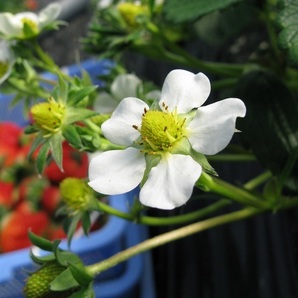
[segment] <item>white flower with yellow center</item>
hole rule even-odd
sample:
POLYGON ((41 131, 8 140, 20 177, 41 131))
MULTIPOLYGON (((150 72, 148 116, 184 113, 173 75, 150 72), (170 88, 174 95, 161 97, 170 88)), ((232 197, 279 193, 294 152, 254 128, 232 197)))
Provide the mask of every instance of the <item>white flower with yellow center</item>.
POLYGON ((184 70, 173 70, 166 78, 161 93, 158 110, 151 110, 147 104, 138 98, 130 97, 124 98, 113 113, 110 119, 103 123, 102 130, 106 138, 116 144, 128 147, 122 150, 107 151, 99 154, 92 159, 89 166, 89 184, 95 191, 109 195, 125 193, 141 184, 140 197, 140 202, 144 205, 161 209, 172 209, 186 203, 191 196, 195 184, 202 172, 202 167, 192 156, 192 150, 205 155, 213 155, 225 148, 230 141, 235 131, 236 118, 245 116, 246 108, 243 102, 236 98, 230 98, 202 107, 210 93, 210 81, 203 73, 194 74, 184 70))
POLYGON ((15 62, 15 58, 9 44, 6 40, 0 40, 0 85, 8 78, 11 73, 13 66, 15 62))
POLYGON ((38 15, 32 12, 24 12, 13 14, 8 12, 0 13, 0 36, 9 39, 26 39, 31 38, 38 35, 47 26, 57 19, 59 15, 61 10, 61 6, 57 3, 53 3, 42 9, 38 15))

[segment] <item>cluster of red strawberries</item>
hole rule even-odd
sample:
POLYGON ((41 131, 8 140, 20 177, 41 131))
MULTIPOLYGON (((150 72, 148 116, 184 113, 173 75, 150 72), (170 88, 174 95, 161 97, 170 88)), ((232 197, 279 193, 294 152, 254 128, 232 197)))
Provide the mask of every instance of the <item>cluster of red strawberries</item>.
POLYGON ((2 122, 0 125, 0 253, 3 253, 30 246, 30 242, 28 238, 28 230, 51 240, 65 237, 61 222, 55 216, 55 212, 61 203, 59 188, 59 184, 64 178, 69 177, 85 178, 87 176, 88 160, 86 153, 82 153, 77 151, 66 143, 63 143, 63 173, 53 161, 47 166, 42 177, 38 176, 35 169, 34 157, 29 161, 28 156, 32 140, 31 137, 24 134, 23 129, 14 123, 8 122, 2 122))

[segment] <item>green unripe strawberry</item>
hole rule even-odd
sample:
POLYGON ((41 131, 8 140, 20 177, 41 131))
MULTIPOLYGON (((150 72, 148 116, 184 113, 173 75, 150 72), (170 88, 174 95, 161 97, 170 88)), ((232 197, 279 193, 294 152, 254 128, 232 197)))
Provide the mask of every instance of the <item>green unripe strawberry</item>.
MULTIPOLYGON (((30 298, 40 298, 61 297, 67 297, 65 292, 54 292, 50 291, 50 284, 60 273, 67 268, 54 261, 52 262, 46 263, 38 270, 29 277, 25 286, 24 291, 25 297, 30 298)), ((67 291, 68 296, 70 291, 67 291)))

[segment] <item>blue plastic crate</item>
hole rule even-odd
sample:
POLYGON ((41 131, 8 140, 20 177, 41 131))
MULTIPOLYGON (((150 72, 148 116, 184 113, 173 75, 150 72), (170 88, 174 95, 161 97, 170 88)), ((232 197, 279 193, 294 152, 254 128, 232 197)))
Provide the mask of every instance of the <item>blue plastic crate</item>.
MULTIPOLYGON (((146 253, 137 256, 106 271, 101 275, 99 275, 94 283, 94 289, 97 297, 104 298, 155 298, 150 255, 146 253)), ((84 236, 72 240, 71 250, 79 254, 86 264, 97 262, 110 256, 124 249, 140 242, 146 238, 147 231, 145 227, 134 224, 113 216, 110 216, 106 224, 99 230, 91 233, 89 237, 84 236)), ((21 298, 27 272, 35 268, 29 256, 29 248, 17 251, 0 255, 0 268, 6 268, 0 271, 0 298, 21 298)), ((111 206, 123 211, 127 211, 131 198, 131 194, 112 196, 108 198, 111 206)), ((63 240, 61 244, 61 248, 67 248, 67 241, 63 240)))

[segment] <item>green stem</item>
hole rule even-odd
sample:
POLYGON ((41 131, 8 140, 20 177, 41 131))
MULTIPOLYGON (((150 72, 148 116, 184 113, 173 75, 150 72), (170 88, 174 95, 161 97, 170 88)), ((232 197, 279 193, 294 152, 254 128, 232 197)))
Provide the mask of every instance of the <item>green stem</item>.
POLYGON ((91 275, 95 276, 108 269, 116 265, 121 262, 125 261, 134 256, 141 253, 173 241, 184 238, 191 235, 225 224, 245 219, 262 212, 265 211, 261 209, 249 208, 245 208, 244 210, 238 211, 204 220, 204 221, 197 222, 181 228, 156 236, 141 243, 122 251, 115 255, 103 261, 86 267, 87 272, 91 275))
POLYGON ((252 179, 243 185, 244 188, 248 190, 252 190, 256 188, 256 187, 260 185, 269 179, 272 175, 270 171, 267 171, 252 179))
POLYGON ((278 45, 277 37, 274 24, 272 23, 275 21, 272 21, 271 16, 270 16, 272 12, 269 6, 272 6, 272 3, 269 3, 269 1, 266 1, 265 6, 265 8, 263 12, 261 12, 261 18, 264 22, 267 32, 269 40, 270 48, 273 57, 272 61, 274 61, 278 63, 280 54, 279 55, 280 51, 278 45))
POLYGON ((98 209, 108 214, 112 215, 131 221, 136 222, 140 224, 155 226, 176 225, 182 224, 196 220, 200 219, 217 211, 230 204, 230 200, 223 199, 208 206, 204 208, 200 209, 196 211, 181 215, 168 217, 159 217, 141 216, 137 218, 132 214, 126 213, 116 209, 98 200, 98 209))
POLYGON ((214 62, 205 61, 198 59, 192 55, 176 44, 165 39, 164 38, 164 42, 167 50, 169 48, 171 52, 165 50, 164 52, 166 56, 172 54, 169 58, 170 59, 176 56, 180 57, 180 61, 183 61, 187 66, 192 68, 195 67, 201 71, 205 71, 212 74, 230 77, 239 77, 242 73, 245 65, 214 62))
POLYGON ((268 203, 264 201, 259 197, 242 188, 237 187, 233 185, 218 178, 212 177, 207 174, 203 172, 201 176, 196 185, 196 186, 200 188, 202 186, 206 188, 210 191, 222 196, 230 199, 244 205, 248 206, 252 206, 258 208, 268 208, 268 203))
POLYGON ((254 155, 252 154, 219 154, 212 156, 208 156, 208 161, 217 162, 230 162, 255 161, 256 159, 254 155))
POLYGON ((276 189, 277 189, 277 196, 280 196, 281 193, 284 185, 287 179, 290 175, 296 163, 298 156, 298 148, 297 148, 292 151, 292 152, 289 156, 289 157, 282 171, 278 177, 276 189))

